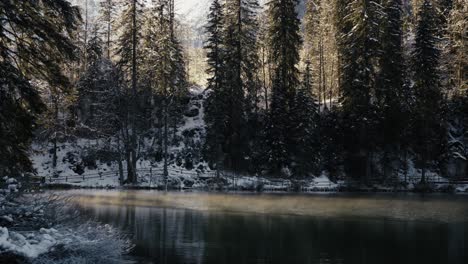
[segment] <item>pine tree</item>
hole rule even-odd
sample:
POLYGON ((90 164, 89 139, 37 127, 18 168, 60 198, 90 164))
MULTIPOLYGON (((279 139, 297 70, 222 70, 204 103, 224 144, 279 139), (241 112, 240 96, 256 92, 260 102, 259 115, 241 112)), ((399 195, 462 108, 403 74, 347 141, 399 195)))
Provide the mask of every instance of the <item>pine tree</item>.
POLYGON ((106 37, 105 41, 106 43, 106 49, 107 59, 110 60, 111 58, 112 45, 113 39, 114 29, 113 25, 115 22, 115 18, 117 11, 116 5, 116 1, 114 0, 105 0, 101 2, 100 3, 100 20, 104 25, 104 30, 106 37))
POLYGON ((0 150, 0 174, 6 176, 13 176, 26 171, 32 171, 31 163, 27 154, 37 116, 44 108, 36 86, 32 84, 31 80, 47 81, 48 85, 57 89, 64 89, 70 85, 61 68, 63 62, 75 59, 74 53, 76 46, 70 41, 70 34, 76 30, 81 18, 78 9, 74 7, 68 2, 63 0, 51 1, 29 1, 7 0, 0 2, 0 136, 0 150))
POLYGON ((348 32, 352 29, 353 25, 350 22, 346 17, 348 13, 348 9, 347 0, 335 0, 334 15, 334 23, 336 30, 335 34, 335 38, 337 45, 338 55, 337 53, 338 66, 337 64, 338 76, 338 82, 339 92, 341 96, 342 90, 342 86, 344 76, 345 77, 343 73, 346 66, 344 62, 344 58, 347 53, 346 37, 348 32))
POLYGON ((128 94, 130 98, 128 107, 125 107, 128 111, 126 118, 123 136, 125 143, 127 166, 128 182, 137 183, 136 163, 138 158, 137 148, 138 140, 138 130, 137 126, 138 112, 138 68, 141 61, 141 43, 142 5, 139 0, 133 0, 128 2, 124 1, 122 5, 123 12, 116 28, 120 33, 116 46, 117 46, 116 55, 120 58, 117 64, 125 75, 129 89, 128 94))
POLYGON ((100 37, 99 33, 96 28, 92 33, 88 45, 86 54, 88 55, 88 65, 87 70, 77 84, 78 98, 77 102, 79 110, 80 120, 85 128, 90 132, 89 136, 98 138, 104 136, 108 137, 116 135, 118 126, 119 112, 116 105, 119 98, 119 73, 111 61, 104 57, 104 42, 100 37))
POLYGON ((208 35, 205 45, 207 52, 207 62, 208 66, 207 73, 210 76, 208 80, 208 88, 211 92, 207 100, 205 108, 206 115, 207 135, 205 146, 206 155, 210 161, 215 161, 218 171, 221 167, 223 160, 222 156, 223 150, 223 137, 226 133, 224 123, 224 115, 227 111, 226 106, 228 102, 225 101, 227 97, 224 78, 224 41, 223 37, 224 29, 224 15, 222 6, 218 0, 214 0, 210 8, 210 12, 208 16, 208 22, 206 26, 206 31, 208 35))
POLYGON ((241 57, 239 57, 240 44, 239 40, 236 36, 235 24, 227 25, 225 41, 225 54, 224 61, 225 69, 224 76, 225 80, 224 84, 226 92, 226 98, 230 98, 226 102, 224 120, 226 127, 224 138, 225 163, 224 166, 228 169, 239 171, 242 167, 246 151, 247 142, 243 140, 246 132, 246 120, 244 84, 241 74, 241 57))
POLYGON ((180 119, 185 106, 182 99, 186 96, 187 86, 184 57, 182 47, 175 34, 174 0, 157 0, 153 2, 152 7, 146 10, 142 41, 142 50, 145 55, 142 59, 141 73, 142 81, 148 88, 150 96, 150 108, 152 123, 157 120, 163 120, 157 126, 162 133, 161 148, 164 160, 164 166, 165 176, 167 176, 167 169, 169 158, 168 148, 171 135, 169 129, 172 128, 172 139, 175 140, 177 125, 180 119), (156 107, 156 101, 161 102, 161 107, 156 107))
MULTIPOLYGON (((224 154, 224 166, 228 169, 238 171, 246 168, 245 157, 249 155, 249 142, 252 137, 248 135, 257 132, 249 128, 248 121, 255 126, 257 125, 259 79, 255 71, 258 67, 258 59, 256 41, 257 33, 256 20, 258 5, 257 0, 229 0, 225 2, 223 12, 217 10, 221 8, 214 2, 211 13, 211 31, 210 36, 217 39, 208 41, 213 45, 213 41, 222 41, 222 54, 218 55, 217 62, 212 59, 211 63, 222 63, 222 70, 220 65, 215 66, 222 71, 218 73, 217 88, 210 96, 208 108, 208 123, 219 124, 218 129, 224 131, 224 134, 209 130, 208 142, 218 142, 215 150, 211 145, 211 152, 219 153, 221 147, 224 154), (222 30, 222 34, 218 31, 213 35, 215 29, 222 30), (220 119, 215 122, 215 116, 220 119), (214 18, 216 11, 218 17, 214 18), (220 20, 215 23, 213 19, 220 20), (222 13, 222 18, 218 15, 222 13)), ((211 52, 210 57, 215 55, 211 52)), ((213 46, 209 48, 213 51, 213 46)))
POLYGON ((169 126, 168 122, 171 122, 173 130, 173 138, 175 138, 177 122, 181 117, 184 105, 182 103, 182 99, 187 90, 185 65, 182 48, 175 35, 175 4, 174 0, 169 0, 169 8, 168 12, 169 16, 169 21, 168 25, 169 37, 170 42, 168 48, 170 57, 168 62, 169 68, 169 82, 168 91, 165 91, 164 101, 165 112, 164 119, 165 127, 164 134, 165 132, 164 157, 164 172, 166 179, 166 188, 167 190, 168 174, 168 161, 169 157, 168 148, 169 143, 168 126, 169 126))
POLYGON ((310 61, 306 61, 306 66, 302 83, 298 88, 295 95, 294 103, 291 108, 291 138, 293 146, 293 174, 297 176, 307 177, 311 172, 317 172, 319 161, 318 156, 319 150, 318 133, 318 120, 319 122, 318 108, 312 94, 312 79, 310 61))
POLYGON ((343 163, 343 154, 344 150, 343 148, 344 144, 343 140, 344 136, 344 132, 342 128, 342 124, 343 123, 341 109, 333 105, 329 111, 325 111, 320 114, 318 129, 320 149, 320 171, 328 172, 328 175, 331 180, 337 179, 342 172, 341 170, 343 163))
POLYGON ((323 90, 323 81, 324 73, 322 72, 323 60, 323 35, 322 28, 325 23, 322 19, 321 15, 322 11, 322 5, 325 1, 308 1, 306 7, 306 11, 304 19, 304 41, 305 51, 307 60, 311 61, 314 69, 317 69, 316 74, 316 81, 314 84, 314 92, 317 96, 318 99, 319 109, 325 104, 322 100, 323 90))
POLYGON ((338 64, 337 57, 337 45, 335 36, 336 28, 334 21, 333 13, 336 7, 336 1, 307 1, 305 17, 303 18, 304 28, 304 57, 311 61, 314 72, 315 79, 314 86, 314 93, 318 97, 319 109, 324 109, 331 108, 332 99, 337 93, 337 81, 338 74, 336 69, 338 64), (328 98, 329 104, 327 105, 327 100, 328 98))
POLYGON ((270 23, 269 30, 269 36, 273 69, 271 104, 267 132, 267 145, 270 149, 268 154, 269 162, 274 173, 278 173, 283 169, 290 168, 293 148, 292 143, 289 137, 290 126, 291 110, 294 104, 295 92, 299 85, 299 71, 297 67, 299 60, 299 55, 298 51, 302 43, 301 37, 299 34, 300 21, 297 17, 296 9, 298 2, 297 0, 276 0, 269 2, 268 7, 269 19, 270 23))
POLYGON ((258 57, 256 43, 257 33, 257 14, 259 7, 257 0, 227 0, 225 3, 225 25, 228 31, 228 37, 232 38, 226 45, 235 50, 232 54, 233 63, 237 64, 236 74, 233 77, 237 78, 240 85, 245 91, 247 95, 247 111, 253 112, 258 102, 258 81, 256 78, 255 72, 258 67, 258 57), (238 61, 235 61, 235 55, 238 61))
POLYGON ((220 4, 219 0, 214 0, 210 8, 210 12, 208 16, 208 22, 206 26, 206 31, 208 35, 207 40, 204 47, 207 51, 207 61, 208 67, 207 72, 210 76, 208 80, 208 88, 214 91, 218 90, 221 87, 223 74, 222 75, 223 63, 223 46, 222 48, 223 40, 222 36, 223 32, 223 22, 224 16, 221 4, 220 4))
POLYGON ((443 136, 442 111, 442 94, 440 88, 440 77, 438 72, 440 51, 437 47, 438 41, 438 31, 437 14, 430 0, 425 0, 420 8, 413 54, 414 82, 416 97, 415 135, 416 137, 414 150, 419 156, 421 171, 422 169, 421 183, 426 183, 426 171, 430 162, 435 162, 441 151, 440 141, 443 136))
POLYGON ((383 165, 384 179, 386 179, 392 168, 391 163, 397 158, 393 155, 400 151, 399 145, 404 129, 407 125, 408 120, 407 115, 403 110, 407 108, 403 104, 404 102, 405 66, 403 50, 403 24, 401 6, 401 0, 389 0, 384 3, 384 10, 385 18, 382 26, 381 45, 381 51, 379 61, 380 70, 377 76, 376 91, 376 99, 379 115, 379 131, 381 131, 381 143, 383 154, 382 161, 383 165))
POLYGON ((345 169, 351 176, 360 177, 364 182, 370 177, 374 138, 375 111, 373 103, 374 88, 376 81, 376 74, 377 64, 376 59, 379 51, 380 19, 381 13, 380 6, 377 2, 370 0, 353 0, 344 8, 345 13, 340 13, 347 25, 345 29, 349 29, 348 33, 344 31, 340 37, 342 42, 340 45, 341 49, 341 72, 342 76, 340 82, 342 94, 341 101, 343 107, 346 133, 345 146, 345 169))

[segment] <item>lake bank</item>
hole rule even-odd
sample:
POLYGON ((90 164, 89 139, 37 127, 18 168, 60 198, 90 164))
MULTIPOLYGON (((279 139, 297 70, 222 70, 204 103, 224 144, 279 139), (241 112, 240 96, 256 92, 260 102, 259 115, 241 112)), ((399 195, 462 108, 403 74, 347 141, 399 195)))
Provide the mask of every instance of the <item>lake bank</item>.
POLYGON ((431 181, 425 184, 420 184, 418 180, 414 179, 410 182, 390 182, 384 183, 376 181, 371 181, 364 185, 358 181, 338 180, 333 181, 324 175, 319 177, 297 178, 264 177, 256 176, 236 176, 204 177, 197 174, 187 174, 181 173, 176 176, 169 176, 167 185, 163 177, 142 177, 140 181, 136 184, 126 184, 122 185, 119 181, 118 177, 112 176, 96 176, 87 178, 86 176, 75 178, 60 177, 56 178, 52 177, 46 178, 44 186, 51 189, 118 189, 157 190, 184 190, 207 191, 235 191, 258 192, 277 192, 300 193, 329 192, 354 192, 377 193, 382 192, 386 193, 411 192, 458 193, 468 193, 468 183, 464 181, 457 182, 440 177, 435 178, 431 181))

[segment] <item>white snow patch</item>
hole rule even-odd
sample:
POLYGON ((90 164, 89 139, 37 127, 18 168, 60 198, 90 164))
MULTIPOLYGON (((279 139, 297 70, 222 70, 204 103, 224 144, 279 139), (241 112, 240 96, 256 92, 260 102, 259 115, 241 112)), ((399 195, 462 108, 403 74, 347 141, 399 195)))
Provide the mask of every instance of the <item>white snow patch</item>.
POLYGON ((35 234, 29 233, 26 237, 18 232, 9 232, 8 228, 4 227, 0 227, 0 252, 8 251, 29 258, 36 258, 40 255, 45 253, 49 251, 57 242, 53 235, 55 235, 57 231, 53 229, 41 229, 41 232, 39 234, 35 234))
POLYGON ((457 187, 455 190, 457 192, 468 192, 468 184, 464 185, 462 185, 457 187))

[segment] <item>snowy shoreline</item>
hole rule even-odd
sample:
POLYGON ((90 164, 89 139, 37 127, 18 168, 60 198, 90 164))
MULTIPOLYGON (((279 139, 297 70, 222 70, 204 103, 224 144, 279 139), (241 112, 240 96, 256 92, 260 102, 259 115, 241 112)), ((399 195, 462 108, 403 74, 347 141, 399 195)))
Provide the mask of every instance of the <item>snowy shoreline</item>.
MULTIPOLYGON (((420 192, 438 194, 442 193, 447 194, 457 194, 461 195, 468 194, 468 185, 453 185, 449 184, 429 185, 423 190, 414 187, 410 188, 397 188, 385 186, 370 186, 372 187, 359 186, 335 185, 331 187, 310 187, 295 189, 291 186, 276 186, 273 188, 268 188, 257 186, 230 186, 212 187, 208 186, 192 187, 185 187, 181 188, 172 186, 167 189, 171 191, 198 192, 227 193, 262 193, 266 194, 271 193, 298 194, 342 193, 422 193, 420 192)), ((128 185, 94 185, 66 184, 61 183, 57 184, 48 184, 43 188, 50 190, 70 190, 89 189, 104 190, 108 189, 117 190, 165 190, 164 186, 128 185)), ((287 183, 290 180, 284 179, 287 183)))
POLYGON ((0 263, 32 263, 36 264, 51 263, 131 263, 125 259, 127 254, 132 247, 130 241, 116 229, 108 225, 104 225, 83 218, 77 209, 69 204, 67 197, 46 192, 38 192, 14 193, 0 189, 0 263))

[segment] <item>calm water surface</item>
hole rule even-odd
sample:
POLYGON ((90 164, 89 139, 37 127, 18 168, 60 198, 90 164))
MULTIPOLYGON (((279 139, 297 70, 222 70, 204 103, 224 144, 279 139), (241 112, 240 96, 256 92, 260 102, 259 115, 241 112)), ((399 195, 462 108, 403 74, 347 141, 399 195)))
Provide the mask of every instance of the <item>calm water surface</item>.
POLYGON ((408 263, 468 263, 468 197, 435 195, 427 197, 415 195, 266 195, 187 193, 169 193, 138 191, 125 191, 95 192, 80 191, 77 198, 86 215, 101 222, 118 227, 131 237, 136 246, 132 254, 142 263, 296 263, 347 263, 351 264, 408 263))

